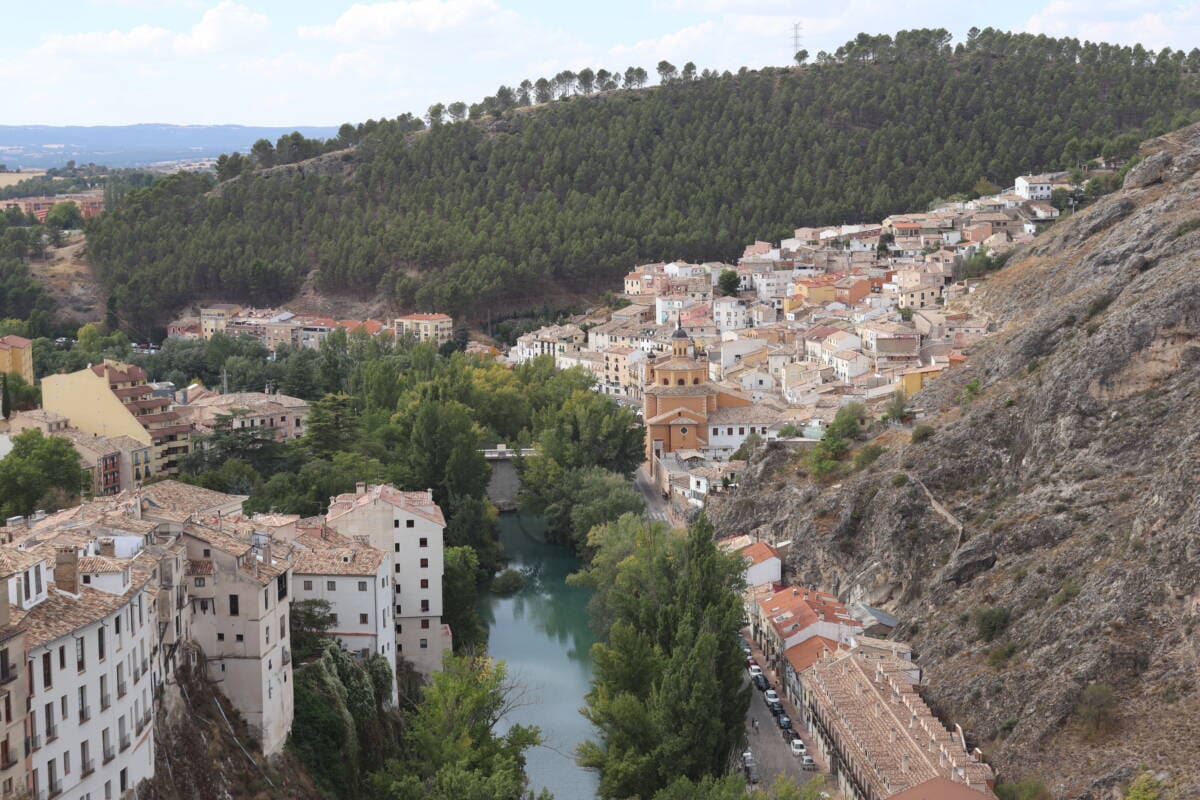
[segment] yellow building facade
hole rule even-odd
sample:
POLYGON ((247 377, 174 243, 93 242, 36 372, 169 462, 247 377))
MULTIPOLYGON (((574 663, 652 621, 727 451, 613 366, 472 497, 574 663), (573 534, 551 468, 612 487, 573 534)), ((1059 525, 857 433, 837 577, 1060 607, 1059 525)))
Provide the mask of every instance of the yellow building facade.
POLYGON ((28 384, 33 384, 34 376, 31 341, 19 336, 10 335, 0 337, 0 373, 18 373, 28 384))

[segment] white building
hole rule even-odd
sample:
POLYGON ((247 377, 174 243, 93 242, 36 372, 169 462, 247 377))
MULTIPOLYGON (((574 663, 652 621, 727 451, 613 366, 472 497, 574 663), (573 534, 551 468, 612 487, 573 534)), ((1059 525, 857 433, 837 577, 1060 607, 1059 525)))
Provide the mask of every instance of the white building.
MULTIPOLYGON (((328 602, 335 621, 328 633, 337 638, 343 649, 363 656, 376 652, 395 663, 396 639, 393 623, 390 560, 383 551, 343 540, 339 542, 326 541, 325 547, 311 537, 298 537, 297 542, 302 545, 312 544, 314 549, 298 554, 292 561, 295 600, 322 600, 328 602)), ((392 702, 398 702, 396 682, 392 682, 392 702)))
POLYGON ((746 565, 744 572, 746 586, 751 589, 765 585, 773 585, 779 583, 782 577, 782 560, 776 550, 769 544, 759 541, 742 548, 738 552, 745 559, 746 565))
POLYGON ((28 714, 28 784, 34 797, 119 797, 155 772, 152 726, 154 692, 149 668, 157 622, 153 577, 155 560, 147 555, 128 559, 80 554, 96 550, 94 546, 37 547, 36 562, 8 586, 9 598, 23 610, 13 617, 26 627, 31 691, 28 714), (44 569, 44 560, 55 560, 53 574, 44 569))
POLYGON ((409 661, 420 674, 428 675, 440 668, 443 653, 452 648, 451 631, 442 622, 443 535, 445 521, 441 510, 433 500, 431 492, 404 492, 387 485, 367 486, 359 483, 354 494, 344 494, 332 499, 326 517, 327 524, 346 537, 363 541, 390 555, 396 647, 396 657, 409 661))
POLYGON ((1025 175, 1017 177, 1015 181, 1015 193, 1025 200, 1050 200, 1052 189, 1052 181, 1049 175, 1025 175))
POLYGON ((748 327, 748 309, 746 301, 736 297, 721 297, 712 300, 712 314, 715 325, 719 331, 741 330, 748 327))

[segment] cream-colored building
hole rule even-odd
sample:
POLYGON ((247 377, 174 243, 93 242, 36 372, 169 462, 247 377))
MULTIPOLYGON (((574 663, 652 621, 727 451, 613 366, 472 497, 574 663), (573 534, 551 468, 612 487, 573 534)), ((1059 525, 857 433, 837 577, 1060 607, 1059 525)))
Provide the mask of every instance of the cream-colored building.
POLYGON ((0 796, 7 798, 24 785, 23 741, 25 733, 25 711, 28 695, 26 668, 26 627, 14 617, 15 605, 10 603, 11 583, 23 581, 22 574, 28 557, 24 554, 14 554, 9 548, 0 548, 0 688, 5 712, 0 718, 0 796))
POLYGON ((66 417, 84 433, 107 437, 126 436, 150 448, 149 476, 177 474, 179 458, 190 452, 192 426, 170 407, 170 399, 155 396, 146 381, 147 375, 140 367, 106 359, 103 363, 72 373, 46 376, 42 381, 43 405, 45 409, 66 417))
POLYGON ((287 441, 302 436, 310 405, 305 400, 277 393, 271 394, 260 392, 241 392, 226 394, 203 391, 194 400, 189 396, 188 402, 175 408, 182 418, 190 422, 198 433, 211 433, 222 417, 232 417, 232 425, 239 429, 261 429, 277 441, 287 441))
POLYGON ((230 320, 234 318, 241 310, 240 305, 225 303, 220 303, 200 308, 201 332, 202 338, 206 340, 211 339, 215 333, 224 332, 230 320))
POLYGON ((433 500, 431 492, 405 492, 388 485, 367 485, 359 483, 354 494, 347 493, 332 499, 326 517, 327 525, 350 539, 365 542, 389 555, 393 592, 393 615, 396 638, 396 657, 410 662, 417 672, 427 676, 440 668, 443 653, 453 647, 450 628, 442 623, 443 534, 445 522, 441 509, 433 500))
POLYGON ((14 335, 7 335, 0 338, 0 373, 18 373, 28 384, 33 384, 34 378, 32 355, 32 342, 26 338, 14 335))
POLYGON ((396 318, 393 323, 393 329, 396 336, 410 335, 422 342, 432 342, 439 346, 451 340, 453 336, 453 319, 448 315, 437 313, 415 313, 396 318))
POLYGON ((216 682, 259 739, 265 755, 281 752, 291 727, 294 712, 289 627, 291 568, 287 561, 273 558, 269 544, 258 549, 239 531, 230 532, 210 524, 189 521, 182 529, 187 551, 192 636, 206 656, 209 678, 216 682))

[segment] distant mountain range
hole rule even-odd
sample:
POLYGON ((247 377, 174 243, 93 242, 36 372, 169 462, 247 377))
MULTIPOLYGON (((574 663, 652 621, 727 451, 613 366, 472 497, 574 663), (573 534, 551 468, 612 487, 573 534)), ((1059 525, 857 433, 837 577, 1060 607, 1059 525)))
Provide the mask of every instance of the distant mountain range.
POLYGON ((294 127, 256 127, 236 125, 195 125, 138 124, 119 126, 84 126, 0 125, 0 163, 11 168, 47 168, 65 165, 71 159, 80 164, 90 162, 118 167, 138 166, 164 162, 212 158, 233 151, 248 151, 256 140, 266 138, 274 142, 281 136, 296 130, 309 137, 326 138, 336 135, 337 127, 304 126, 294 127))

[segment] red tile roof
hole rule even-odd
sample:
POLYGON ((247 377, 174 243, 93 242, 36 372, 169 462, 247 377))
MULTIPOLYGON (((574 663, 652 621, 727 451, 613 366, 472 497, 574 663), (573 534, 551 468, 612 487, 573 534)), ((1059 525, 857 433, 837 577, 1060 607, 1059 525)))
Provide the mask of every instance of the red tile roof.
POLYGON ((769 544, 759 541, 741 549, 741 554, 750 560, 750 564, 757 565, 771 558, 779 558, 778 553, 769 544))

